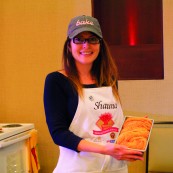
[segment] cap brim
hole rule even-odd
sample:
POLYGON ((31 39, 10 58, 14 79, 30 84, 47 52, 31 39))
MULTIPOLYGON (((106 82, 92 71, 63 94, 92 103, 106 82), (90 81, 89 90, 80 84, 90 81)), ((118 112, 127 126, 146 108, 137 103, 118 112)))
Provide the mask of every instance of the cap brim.
POLYGON ((102 35, 96 30, 92 28, 86 27, 81 27, 83 28, 79 28, 73 31, 72 34, 69 35, 70 40, 71 39, 78 35, 79 34, 86 31, 91 32, 95 34, 99 37, 102 38, 102 35))

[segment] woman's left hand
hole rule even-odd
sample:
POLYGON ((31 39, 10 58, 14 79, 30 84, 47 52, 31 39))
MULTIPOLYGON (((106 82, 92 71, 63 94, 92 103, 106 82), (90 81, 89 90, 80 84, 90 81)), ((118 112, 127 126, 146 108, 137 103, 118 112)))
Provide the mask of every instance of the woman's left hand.
POLYGON ((110 155, 118 160, 134 161, 139 160, 144 160, 143 156, 143 152, 130 149, 129 150, 126 146, 115 144, 106 144, 106 153, 104 154, 108 154, 110 155))

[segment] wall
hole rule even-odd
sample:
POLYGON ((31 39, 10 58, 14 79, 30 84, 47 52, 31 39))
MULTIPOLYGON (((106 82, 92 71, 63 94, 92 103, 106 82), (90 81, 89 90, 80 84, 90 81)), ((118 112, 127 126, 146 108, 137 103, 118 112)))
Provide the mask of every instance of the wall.
POLYGON ((57 70, 61 65, 61 57, 63 45, 66 37, 67 26, 71 18, 77 15, 86 14, 91 15, 91 2, 88 0, 76 0, 64 0, 66 1, 56 0, 51 1, 49 0, 21 0, 23 1, 15 0, 0 0, 0 67, 0 115, 0 122, 21 122, 34 123, 39 135, 38 137, 41 168, 41 173, 50 173, 55 166, 58 158, 58 147, 54 145, 50 136, 46 125, 43 104, 43 93, 44 81, 47 73, 57 70))
MULTIPOLYGON (((52 1, 48 0, 30 0, 32 1, 24 0, 20 1, 16 0, 0 0, 0 7, 0 78, 0 122, 21 122, 34 123, 39 134, 38 138, 39 142, 39 152, 41 167, 41 173, 50 173, 56 164, 58 157, 58 147, 54 145, 48 131, 45 121, 44 111, 42 97, 43 99, 43 92, 44 82, 46 74, 59 68, 61 63, 61 56, 63 44, 66 37, 67 24, 73 16, 81 14, 91 14, 91 2, 88 0, 77 0, 68 0, 64 1, 56 0, 52 1)), ((164 58, 165 78, 164 80, 138 81, 119 81, 119 87, 120 93, 125 111, 132 114, 135 112, 136 115, 143 113, 164 115, 173 115, 173 104, 172 100, 173 94, 173 58, 172 60, 173 52, 172 48, 173 42, 173 26, 172 22, 173 14, 173 0, 163 0, 164 24, 164 58)))
POLYGON ((173 62, 173 51, 172 47, 173 43, 173 23, 171 22, 173 17, 173 1, 171 0, 163 0, 163 19, 164 51, 164 80, 147 80, 120 81, 119 84, 119 89, 123 105, 124 110, 126 110, 128 115, 129 112, 143 112, 149 115, 151 114, 160 115, 172 115, 173 117, 173 108, 172 110, 173 104, 172 100, 173 96, 173 62))
MULTIPOLYGON (((163 0, 163 24, 164 46, 164 80, 137 80, 119 81, 119 91, 121 96, 124 112, 125 115, 138 116, 142 116, 147 115, 152 118, 156 121, 162 120, 163 121, 173 121, 173 104, 172 100, 173 96, 173 57, 173 51, 172 47, 173 43, 173 23, 171 22, 173 17, 173 0, 163 0)), ((145 162, 141 162, 137 161, 129 164, 129 172, 136 172, 145 173, 145 162)))

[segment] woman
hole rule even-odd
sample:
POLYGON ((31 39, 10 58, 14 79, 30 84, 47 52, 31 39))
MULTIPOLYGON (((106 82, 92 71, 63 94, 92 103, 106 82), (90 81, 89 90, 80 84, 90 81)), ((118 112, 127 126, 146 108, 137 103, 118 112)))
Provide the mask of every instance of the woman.
POLYGON ((54 173, 99 173, 103 172, 110 173, 128 173, 126 161, 143 160, 142 152, 127 149, 125 146, 115 144, 117 136, 124 119, 119 97, 116 85, 117 81, 117 68, 113 61, 105 41, 103 38, 98 20, 92 17, 83 15, 73 18, 68 26, 67 39, 64 46, 63 55, 63 70, 62 70, 48 74, 45 82, 44 99, 45 111, 47 124, 51 135, 54 141, 60 148, 60 154, 57 166, 54 171, 54 173))

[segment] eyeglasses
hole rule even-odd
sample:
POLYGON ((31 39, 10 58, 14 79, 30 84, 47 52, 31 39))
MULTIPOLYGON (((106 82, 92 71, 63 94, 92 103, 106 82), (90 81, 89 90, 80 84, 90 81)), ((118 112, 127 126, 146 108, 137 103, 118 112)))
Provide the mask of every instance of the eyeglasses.
POLYGON ((78 44, 82 44, 86 43, 86 41, 90 44, 99 44, 101 40, 100 38, 96 37, 86 38, 88 39, 78 37, 74 37, 73 39, 73 43, 78 44))

